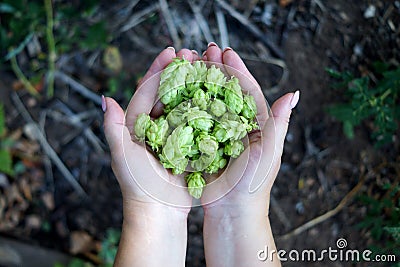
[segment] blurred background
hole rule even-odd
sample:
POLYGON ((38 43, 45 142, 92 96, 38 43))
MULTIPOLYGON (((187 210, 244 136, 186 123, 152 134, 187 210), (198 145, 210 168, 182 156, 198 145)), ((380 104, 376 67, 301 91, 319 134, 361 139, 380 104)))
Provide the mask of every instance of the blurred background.
MULTIPOLYGON (((272 191, 270 218, 278 249, 292 250, 336 248, 338 238, 346 239, 348 249, 371 249, 375 254, 397 255, 397 262, 385 262, 380 266, 400 266, 400 158, 399 154, 400 82, 400 1, 372 0, 347 1, 343 0, 248 0, 149 1, 141 0, 89 1, 37 0, 2 0, 0 7, 0 266, 112 266, 119 239, 122 220, 121 192, 110 168, 110 157, 102 127, 101 94, 113 97, 126 107, 137 83, 158 53, 167 46, 197 50, 200 55, 213 40, 222 48, 229 46, 238 52, 263 89, 266 99, 270 103, 286 92, 301 91, 300 101, 292 116, 286 141, 281 170, 272 191)), ((189 216, 186 266, 205 266, 202 235, 202 208, 193 208, 189 216)), ((361 262, 286 262, 283 266, 369 266, 361 262)))

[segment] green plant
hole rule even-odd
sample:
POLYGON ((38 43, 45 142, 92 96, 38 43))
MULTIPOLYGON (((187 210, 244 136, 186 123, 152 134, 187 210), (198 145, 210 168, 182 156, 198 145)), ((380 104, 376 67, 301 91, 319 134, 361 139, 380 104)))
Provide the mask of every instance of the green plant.
MULTIPOLYGON (((120 240, 121 232, 119 229, 109 228, 106 233, 104 240, 102 241, 101 248, 98 254, 98 256, 101 262, 100 267, 112 267, 117 253, 118 245, 120 240)), ((84 260, 78 258, 74 258, 71 262, 68 263, 67 267, 93 267, 94 265, 84 260)), ((63 267, 65 266, 59 263, 55 263, 54 267, 63 267)))
POLYGON ((103 263, 102 266, 105 267, 112 267, 117 253, 118 245, 120 240, 121 232, 119 229, 115 229, 111 228, 107 230, 106 237, 103 241, 102 244, 101 249, 99 253, 99 257, 100 257, 103 263))
POLYGON ((3 105, 0 105, 0 172, 5 173, 9 175, 13 175, 14 174, 12 157, 9 148, 9 140, 5 137, 6 133, 5 115, 3 105))
POLYGON ((363 228, 369 231, 370 235, 374 240, 383 242, 384 245, 374 245, 370 246, 371 250, 376 254, 389 253, 397 253, 396 257, 400 257, 398 249, 400 246, 400 187, 397 182, 393 184, 387 183, 381 187, 382 192, 380 197, 374 196, 370 196, 366 194, 361 195, 359 199, 367 208, 367 214, 358 225, 359 228, 363 228))
POLYGON ((70 1, 56 2, 54 7, 51 0, 4 0, 0 5, 0 13, 1 17, 0 26, 0 51, 8 51, 7 55, 1 54, 1 65, 5 64, 6 61, 10 60, 10 66, 18 78, 32 95, 38 95, 37 89, 31 84, 32 80, 40 80, 46 76, 47 80, 47 93, 50 98, 53 94, 53 90, 55 66, 58 55, 81 49, 82 52, 97 49, 104 49, 110 40, 110 38, 104 21, 94 21, 90 19, 98 7, 99 0, 82 1, 78 3, 74 3, 70 1), (19 67, 17 57, 29 44, 37 50, 30 61, 30 66, 19 67), (43 46, 48 52, 41 52, 43 46))
POLYGON ((398 127, 400 112, 399 98, 400 92, 400 68, 390 69, 389 65, 382 63, 375 63, 372 77, 376 77, 373 82, 369 76, 366 76, 357 78, 349 72, 345 72, 341 73, 331 69, 327 69, 328 74, 341 81, 333 86, 336 88, 346 88, 345 92, 346 98, 343 103, 334 104, 327 109, 328 113, 343 123, 343 130, 345 135, 350 139, 354 137, 354 128, 362 123, 362 122, 372 120, 373 124, 371 136, 377 147, 392 141, 395 133, 398 127))

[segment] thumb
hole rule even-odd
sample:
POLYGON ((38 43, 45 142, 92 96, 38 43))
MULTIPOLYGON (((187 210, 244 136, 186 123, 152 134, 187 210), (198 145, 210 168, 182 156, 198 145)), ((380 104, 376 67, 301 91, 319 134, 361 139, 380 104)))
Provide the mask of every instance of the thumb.
POLYGON ((109 145, 112 156, 115 159, 119 155, 123 155, 123 143, 127 141, 126 139, 130 140, 130 135, 128 130, 125 124, 125 116, 124 112, 117 102, 112 98, 102 96, 102 107, 104 112, 104 125, 103 125, 106 138, 109 145))
POLYGON ((271 177, 269 181, 269 186, 271 186, 275 179, 276 175, 279 170, 285 137, 288 129, 289 121, 292 109, 297 105, 299 98, 299 90, 294 93, 289 93, 276 100, 271 109, 271 115, 267 121, 262 132, 262 146, 259 151, 254 152, 259 155, 258 160, 255 160, 255 164, 258 166, 249 187, 249 192, 251 193, 256 191, 263 185, 266 178, 271 177))
POLYGON ((265 141, 270 144, 274 144, 275 148, 274 147, 276 157, 281 157, 283 150, 284 143, 288 128, 290 118, 292 110, 297 104, 299 100, 299 90, 294 93, 289 93, 283 96, 274 102, 271 108, 272 118, 268 122, 266 126, 263 130, 263 136, 266 136, 265 141), (271 140, 267 137, 273 137, 273 140, 271 140))

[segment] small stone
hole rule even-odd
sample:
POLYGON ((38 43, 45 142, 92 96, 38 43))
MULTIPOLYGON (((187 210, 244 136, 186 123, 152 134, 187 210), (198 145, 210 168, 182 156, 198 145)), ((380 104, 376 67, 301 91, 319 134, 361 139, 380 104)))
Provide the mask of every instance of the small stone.
POLYGON ((371 18, 375 17, 376 11, 376 7, 373 5, 369 5, 367 9, 365 10, 364 14, 364 18, 368 19, 371 18))

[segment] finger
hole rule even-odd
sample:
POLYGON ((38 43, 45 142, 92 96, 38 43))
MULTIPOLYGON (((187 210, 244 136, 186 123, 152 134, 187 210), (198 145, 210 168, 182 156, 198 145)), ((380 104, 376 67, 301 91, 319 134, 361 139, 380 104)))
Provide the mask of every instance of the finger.
POLYGON ((216 43, 212 42, 208 44, 208 47, 204 55, 204 56, 206 59, 208 61, 213 63, 222 64, 222 52, 220 48, 218 47, 216 43))
POLYGON ((225 68, 228 75, 233 75, 239 79, 241 86, 245 92, 247 92, 253 96, 255 100, 257 108, 257 119, 259 124, 262 129, 268 117, 267 104, 263 93, 260 86, 255 79, 250 73, 242 60, 237 53, 230 48, 226 48, 223 53, 223 64, 225 64, 225 68))
MULTIPOLYGON (((164 106, 161 102, 160 99, 157 99, 157 100, 154 104, 150 114, 150 116, 156 118, 162 115, 164 106)), ((194 58, 194 54, 192 50, 186 49, 181 49, 175 56, 183 59, 183 58, 189 61, 190 62, 192 62, 194 58)))
POLYGON ((288 93, 277 100, 271 107, 271 116, 267 121, 265 126, 262 130, 262 138, 260 156, 259 156, 257 169, 249 188, 249 192, 254 192, 262 185, 267 177, 270 177, 268 185, 270 187, 273 183, 280 166, 281 158, 283 151, 283 147, 288 128, 291 111, 296 106, 299 99, 299 90, 294 93, 288 93))
POLYGON ((124 152, 124 144, 128 150, 133 144, 131 141, 130 134, 127 127, 125 125, 125 116, 124 112, 117 102, 113 98, 105 97, 106 110, 104 116, 104 132, 108 143, 113 160, 118 160, 123 156, 124 152))
POLYGON ((195 50, 191 50, 193 54, 193 61, 201 60, 200 59, 200 57, 197 51, 195 50))
POLYGON ((188 60, 190 62, 194 61, 193 60, 193 52, 191 50, 187 49, 183 48, 185 49, 182 49, 176 54, 179 58, 188 60))
POLYGON ((162 51, 156 58, 152 64, 148 71, 143 78, 129 104, 127 109, 126 116, 126 125, 131 132, 135 121, 137 116, 141 113, 149 114, 152 109, 158 98, 158 93, 157 95, 160 79, 160 73, 167 65, 171 63, 176 56, 174 48, 167 48, 162 51))
POLYGON ((156 74, 165 68, 172 60, 174 58, 177 56, 173 47, 169 47, 165 49, 155 58, 155 59, 144 76, 140 81, 137 86, 138 88, 145 82, 155 74, 156 74))

